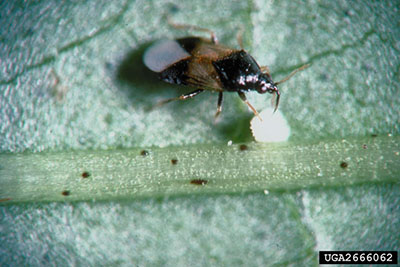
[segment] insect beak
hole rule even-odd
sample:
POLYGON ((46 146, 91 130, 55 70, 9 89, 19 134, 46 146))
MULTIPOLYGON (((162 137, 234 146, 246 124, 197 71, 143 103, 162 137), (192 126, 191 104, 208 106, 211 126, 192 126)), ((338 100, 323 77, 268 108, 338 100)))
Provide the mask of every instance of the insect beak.
POLYGON ((275 113, 278 108, 280 97, 280 93, 277 87, 275 86, 274 88, 272 100, 272 104, 274 105, 274 109, 273 113, 275 113))

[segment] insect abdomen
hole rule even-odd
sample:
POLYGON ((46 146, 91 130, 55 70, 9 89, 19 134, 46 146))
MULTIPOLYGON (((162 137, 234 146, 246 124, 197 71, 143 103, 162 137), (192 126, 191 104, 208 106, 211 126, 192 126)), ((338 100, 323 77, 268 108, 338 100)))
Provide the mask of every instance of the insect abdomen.
POLYGON ((181 85, 179 84, 186 85, 186 81, 188 78, 186 75, 188 67, 188 60, 182 60, 178 62, 169 67, 162 71, 159 75, 160 79, 166 82, 181 85))

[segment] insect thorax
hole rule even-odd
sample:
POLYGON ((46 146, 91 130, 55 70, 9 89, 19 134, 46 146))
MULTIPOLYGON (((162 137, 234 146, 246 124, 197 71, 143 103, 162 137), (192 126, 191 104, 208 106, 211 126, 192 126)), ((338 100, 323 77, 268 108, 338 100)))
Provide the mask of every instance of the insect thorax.
POLYGON ((260 78, 262 75, 260 68, 256 62, 249 54, 242 50, 233 53, 225 58, 217 61, 213 62, 213 64, 220 78, 225 90, 230 91, 243 91, 256 90, 257 86, 259 88, 260 78))

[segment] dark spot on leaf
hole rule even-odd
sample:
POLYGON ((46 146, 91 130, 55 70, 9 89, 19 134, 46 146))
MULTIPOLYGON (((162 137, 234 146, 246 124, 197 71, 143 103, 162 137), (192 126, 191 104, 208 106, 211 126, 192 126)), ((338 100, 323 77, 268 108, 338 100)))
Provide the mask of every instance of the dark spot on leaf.
POLYGON ((142 150, 140 153, 140 155, 145 156, 149 155, 149 152, 146 150, 142 150))
POLYGON ((348 167, 348 163, 344 162, 341 162, 340 167, 344 169, 348 167))
POLYGON ((344 13, 344 14, 346 17, 350 17, 350 16, 354 15, 353 11, 349 10, 345 10, 344 13))
POLYGON ((320 74, 319 78, 323 81, 327 81, 329 79, 329 75, 327 73, 324 73, 320 74))
POLYGON ((204 185, 208 183, 208 181, 203 179, 194 179, 190 181, 191 184, 198 185, 204 185))
POLYGON ((169 12, 172 14, 177 13, 179 10, 179 8, 176 4, 170 3, 168 7, 169 12))
POLYGON ((171 159, 171 163, 172 165, 176 165, 178 162, 178 160, 176 159, 171 159))
POLYGON ((90 173, 86 171, 84 172, 83 172, 81 176, 83 177, 81 178, 88 178, 90 175, 90 173))
POLYGON ((69 196, 70 195, 70 191, 66 190, 62 192, 62 195, 65 196, 69 196))
POLYGON ((242 151, 244 151, 248 149, 248 146, 243 144, 239 146, 239 149, 242 151))
POLYGON ((11 200, 11 198, 2 198, 1 200, 0 198, 0 202, 3 202, 11 200))
POLYGON ((108 113, 104 118, 104 122, 108 124, 108 125, 112 124, 113 120, 113 115, 110 113, 108 113))
POLYGON ((32 36, 34 34, 34 30, 31 28, 29 28, 24 32, 23 37, 26 38, 32 36))
POLYGON ((375 137, 379 136, 376 134, 372 134, 371 137, 375 138, 375 137))
POLYGON ((367 145, 365 144, 364 143, 362 147, 364 148, 362 149, 367 149, 367 145))
POLYGON ((105 67, 107 70, 111 70, 113 68, 113 64, 110 62, 106 62, 105 65, 105 67))
POLYGON ((372 65, 368 64, 362 64, 362 67, 361 65, 362 70, 369 71, 369 72, 374 70, 374 67, 372 65))

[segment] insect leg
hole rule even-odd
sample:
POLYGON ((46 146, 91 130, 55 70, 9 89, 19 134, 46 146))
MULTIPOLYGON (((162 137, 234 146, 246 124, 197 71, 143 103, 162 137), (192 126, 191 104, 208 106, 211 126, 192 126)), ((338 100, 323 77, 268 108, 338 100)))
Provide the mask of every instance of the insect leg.
POLYGON ((204 89, 198 89, 196 90, 191 92, 180 96, 178 97, 167 99, 159 102, 156 106, 157 107, 161 106, 167 103, 178 100, 185 100, 189 98, 192 98, 204 91, 204 89))
POLYGON ((219 43, 218 42, 217 38, 214 32, 208 29, 193 25, 185 24, 177 24, 172 21, 168 16, 167 19, 168 24, 177 29, 186 29, 200 31, 209 33, 211 36, 211 41, 215 44, 219 43))
POLYGON ((219 92, 218 100, 217 105, 217 110, 214 118, 217 119, 217 118, 220 114, 222 110, 223 93, 224 92, 219 92))
POLYGON ((185 100, 189 98, 192 98, 197 95, 204 91, 204 89, 198 89, 196 90, 191 92, 187 94, 181 95, 179 98, 179 100, 185 100))
POLYGON ((241 49, 244 50, 243 39, 243 34, 244 30, 243 27, 240 27, 238 31, 236 36, 237 40, 238 43, 241 49))
POLYGON ((68 90, 68 87, 67 87, 61 83, 61 80, 59 76, 54 69, 53 67, 48 74, 50 76, 52 76, 53 81, 52 86, 53 92, 57 100, 58 101, 62 101, 65 97, 66 94, 68 90))
POLYGON ((243 92, 238 92, 239 96, 248 106, 253 112, 260 120, 261 122, 262 120, 255 108, 250 104, 245 95, 243 92))
POLYGON ((270 75, 270 69, 266 66, 261 66, 261 68, 260 68, 262 72, 268 75, 270 75))

